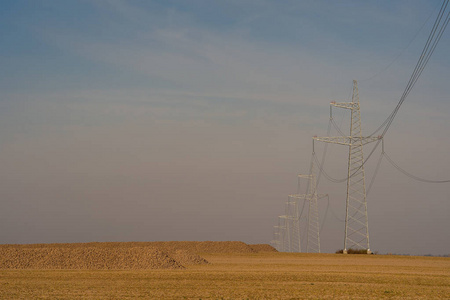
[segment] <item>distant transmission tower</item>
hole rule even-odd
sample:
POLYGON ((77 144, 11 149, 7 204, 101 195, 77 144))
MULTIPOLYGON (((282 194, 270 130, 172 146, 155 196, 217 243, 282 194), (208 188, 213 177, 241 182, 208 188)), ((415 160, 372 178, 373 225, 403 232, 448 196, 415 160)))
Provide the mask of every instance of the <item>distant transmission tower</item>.
POLYGON ((293 194, 288 196, 288 200, 285 204, 285 215, 278 216, 278 225, 274 227, 274 237, 272 244, 277 250, 285 252, 302 252, 301 241, 301 235, 300 228, 301 216, 303 212, 305 204, 308 203, 308 212, 306 228, 306 252, 320 253, 320 236, 319 217, 317 199, 324 196, 318 196, 317 192, 316 179, 313 161, 311 162, 311 173, 308 175, 298 175, 299 185, 300 187, 300 180, 304 178, 308 179, 308 184, 306 194, 293 194), (303 200, 302 208, 300 213, 300 204, 303 200))
MULTIPOLYGON (((298 203, 300 200, 307 201, 308 205, 307 232, 306 241, 306 252, 315 252, 320 253, 319 221, 319 218, 317 204, 317 195, 315 187, 315 177, 313 174, 307 175, 301 175, 301 174, 297 177, 308 179, 309 183, 308 187, 309 193, 305 194, 297 194, 289 195, 290 198, 295 200, 298 203)), ((297 223, 299 228, 300 219, 299 217, 297 223)), ((301 252, 300 243, 299 241, 299 252, 301 252)))
POLYGON ((289 252, 290 238, 290 234, 289 225, 287 221, 286 215, 281 215, 283 216, 278 216, 278 225, 274 226, 274 239, 271 243, 278 251, 283 252, 289 252))
POLYGON ((310 175, 298 175, 299 178, 304 178, 308 179, 308 193, 304 195, 297 195, 308 201, 307 231, 306 242, 306 253, 320 253, 320 230, 319 219, 318 204, 318 200, 327 196, 328 195, 319 195, 317 191, 317 183, 316 170, 313 157, 311 160, 310 175))
POLYGON ((298 200, 290 195, 289 194, 287 202, 285 202, 285 214, 278 217, 279 222, 277 226, 275 226, 275 239, 273 242, 274 245, 278 246, 279 251, 286 252, 301 252, 300 239, 300 231, 298 205, 298 200))
POLYGON ((353 91, 352 102, 342 103, 331 102, 332 106, 351 110, 350 136, 326 137, 314 137, 313 140, 349 146, 347 187, 346 210, 344 246, 344 253, 347 253, 347 249, 353 248, 358 249, 367 249, 367 253, 371 254, 369 240, 367 206, 365 180, 363 152, 363 145, 379 140, 381 137, 362 137, 359 96, 357 84, 357 80, 353 80, 353 91))
POLYGON ((280 220, 278 217, 278 225, 275 225, 274 227, 273 238, 271 242, 270 243, 276 250, 280 252, 282 251, 281 242, 281 233, 280 224, 280 220))
POLYGON ((308 179, 309 183, 309 190, 310 192, 307 196, 308 204, 308 214, 307 231, 306 248, 306 252, 310 253, 313 252, 320 253, 320 230, 319 223, 318 202, 317 204, 318 197, 317 192, 316 177, 314 171, 314 164, 312 160, 311 175, 298 175, 308 179))

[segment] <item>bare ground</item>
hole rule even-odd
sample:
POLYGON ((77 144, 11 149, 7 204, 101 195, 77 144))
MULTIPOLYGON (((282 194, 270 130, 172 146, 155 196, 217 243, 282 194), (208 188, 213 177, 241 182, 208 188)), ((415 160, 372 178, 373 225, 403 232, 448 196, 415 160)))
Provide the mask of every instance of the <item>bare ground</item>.
POLYGON ((170 242, 113 242, 45 244, 0 245, 0 269, 88 269, 92 270, 113 269, 119 270, 134 269, 174 269, 183 268, 187 265, 208 264, 207 260, 198 255, 198 253, 251 253, 271 251, 277 251, 268 245, 253 245, 254 248, 242 242, 234 241, 222 241, 218 242, 208 241, 199 242, 195 241, 174 241, 170 242))
POLYGON ((298 254, 270 252, 212 253, 197 253, 211 263, 200 265, 187 265, 185 269, 127 270, 0 270, 0 299, 68 299, 72 298, 95 299, 128 299, 133 298, 156 299, 377 299, 381 298, 404 299, 450 299, 450 258, 444 258, 374 255, 310 254, 298 254))

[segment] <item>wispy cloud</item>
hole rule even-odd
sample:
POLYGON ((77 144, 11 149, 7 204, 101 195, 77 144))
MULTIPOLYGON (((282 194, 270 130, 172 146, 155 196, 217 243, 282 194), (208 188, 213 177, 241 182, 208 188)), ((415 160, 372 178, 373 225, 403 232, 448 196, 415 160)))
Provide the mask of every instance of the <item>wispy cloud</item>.
MULTIPOLYGON (((311 154, 311 136, 325 134, 329 120, 329 101, 349 101, 353 79, 365 79, 384 69, 421 26, 414 19, 426 18, 433 5, 420 1, 380 1, 376 3, 348 1, 246 1, 108 1, 41 2, 31 10, 16 9, 11 20, 0 19, 3 29, 15 22, 15 30, 1 36, 6 41, 0 53, 3 80, 0 102, 1 169, 0 178, 3 203, 0 220, 3 227, 16 230, 0 233, 0 240, 8 242, 40 242, 95 238, 123 240, 129 238, 208 239, 218 237, 214 233, 228 231, 228 236, 239 240, 252 235, 253 242, 267 242, 271 237, 271 228, 287 194, 296 191, 296 172, 306 172, 311 154), (173 217, 183 221, 183 235, 171 228, 173 217), (261 217, 251 231, 246 223, 251 215, 261 217), (196 229, 208 221, 210 232, 203 236, 196 229), (85 232, 76 233, 73 226, 86 221, 85 232), (73 223, 54 217, 58 212, 73 223), (31 220, 29 225, 17 224, 17 220, 31 220), (120 234, 110 229, 122 227, 120 234), (238 233, 238 227, 249 231, 238 233)), ((386 150, 401 164, 426 176, 445 175, 449 168, 446 150, 449 144, 444 133, 449 129, 446 113, 448 109, 448 41, 443 38, 438 50, 396 118, 393 129, 386 138, 386 150)), ((389 229, 397 226, 397 212, 404 212, 404 201, 412 214, 419 214, 424 202, 439 207, 439 225, 421 218, 423 231, 445 233, 448 223, 443 213, 449 209, 448 202, 439 202, 446 190, 430 189, 405 181, 397 182, 397 174, 383 164, 371 196, 369 218, 374 226, 374 236, 401 251, 421 247, 422 243, 398 241, 389 229)), ((394 108, 411 72, 421 45, 417 41, 385 72, 373 80, 359 81, 364 133, 377 127, 394 108)), ((337 177, 345 177, 347 149, 330 146, 326 167, 337 177)), ((343 204, 345 189, 328 184, 320 187, 324 193, 342 192, 330 201, 333 209, 343 204)), ((333 114, 337 123, 347 127, 350 115, 336 109, 333 114)), ((335 237, 336 222, 328 220, 325 237, 335 237)), ((375 161, 368 161, 366 174, 371 177, 375 161)), ((416 225, 416 219, 408 218, 403 225, 416 225)), ((330 241, 327 251, 338 249, 330 241)), ((439 249, 449 249, 444 240, 439 249)), ((323 145, 316 145, 316 151, 321 153, 323 145)))

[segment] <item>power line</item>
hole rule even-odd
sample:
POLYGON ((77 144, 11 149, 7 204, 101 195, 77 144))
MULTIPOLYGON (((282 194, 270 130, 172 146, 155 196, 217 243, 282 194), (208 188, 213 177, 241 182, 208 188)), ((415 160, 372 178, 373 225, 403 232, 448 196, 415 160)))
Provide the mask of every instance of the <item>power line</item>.
POLYGON ((328 209, 330 205, 329 199, 329 195, 327 193, 326 198, 327 196, 327 205, 324 215, 322 223, 320 227, 320 231, 319 232, 321 233, 326 220, 327 212, 328 214, 328 209))
POLYGON ((444 0, 429 36, 416 65, 404 91, 396 107, 388 117, 370 136, 374 135, 384 127, 384 129, 381 135, 382 137, 386 134, 390 127, 398 111, 415 84, 422 73, 432 55, 444 32, 450 20, 450 13, 449 11, 441 24, 441 22, 447 8, 449 0, 444 0))
POLYGON ((330 181, 336 183, 341 183, 347 181, 348 177, 347 177, 340 179, 336 179, 331 176, 326 172, 325 171, 322 165, 320 165, 320 163, 315 153, 313 153, 313 157, 318 166, 320 171, 325 177, 326 178, 330 181))
MULTIPOLYGON (((322 173, 322 168, 319 166, 323 166, 325 162, 325 159, 328 147, 328 144, 326 144, 324 148, 324 150, 322 154, 322 159, 320 165, 318 162, 319 170, 316 184, 317 188, 319 185, 322 173)), ((330 119, 327 130, 327 137, 330 133, 331 129, 331 123, 332 119, 330 116, 330 119)), ((314 158, 315 152, 314 154, 313 152, 313 157, 310 159, 313 160, 314 158)), ((310 172, 309 174, 311 174, 311 169, 310 172)), ((312 163, 311 161, 311 165, 312 167, 312 163)))
POLYGON ((436 6, 425 21, 420 28, 415 34, 408 44, 401 51, 387 66, 378 72, 374 75, 369 78, 361 80, 358 81, 362 82, 366 82, 376 77, 391 67, 394 63, 409 47, 417 37, 422 30, 428 22, 431 17, 438 6, 436 6))
MULTIPOLYGON (((345 135, 342 131, 338 126, 334 120, 335 119, 331 119, 331 121, 333 125, 338 132, 341 136, 345 136, 345 135)), ((329 134, 326 135, 329 136, 329 134)))
POLYGON ((327 207, 329 206, 331 212, 334 218, 340 222, 345 222, 345 219, 338 216, 334 211, 331 206, 329 201, 329 196, 328 198, 328 203, 327 207))
POLYGON ((369 185, 366 192, 366 195, 368 195, 372 187, 376 177, 378 173, 379 167, 380 167, 384 152, 382 152, 377 163, 375 171, 372 177, 369 185))
POLYGON ((414 175, 406 171, 395 163, 385 152, 383 154, 390 163, 399 171, 405 175, 415 180, 428 183, 449 183, 450 181, 450 180, 430 180, 421 178, 414 175))
POLYGON ((384 127, 382 134, 380 136, 380 140, 377 142, 372 150, 364 161, 361 167, 365 165, 365 164, 372 155, 389 129, 398 111, 419 78, 436 48, 450 20, 450 10, 447 14, 442 23, 441 22, 447 8, 449 0, 444 0, 429 36, 417 63, 405 89, 396 107, 389 116, 370 136, 374 135, 384 127))
MULTIPOLYGON (((438 15, 417 63, 405 89, 397 105, 388 117, 378 129, 368 137, 364 139, 370 138, 376 133, 384 128, 382 135, 377 140, 372 137, 372 141, 376 142, 374 147, 364 161, 361 149, 360 164, 352 174, 350 174, 350 165, 348 177, 341 179, 335 179, 325 172, 323 165, 324 165, 327 151, 327 147, 325 148, 320 162, 315 153, 314 148, 314 140, 309 174, 312 174, 314 161, 317 163, 319 170, 318 179, 314 188, 314 194, 322 174, 330 181, 338 183, 348 181, 361 172, 359 172, 375 151, 390 127, 399 109, 417 81, 435 50, 450 20, 450 12, 444 17, 448 4, 449 0, 444 0, 438 15)), ((373 176, 368 188, 367 193, 364 190, 364 202, 360 202, 360 206, 350 219, 361 223, 360 218, 355 218, 356 214, 362 212, 361 207, 366 205, 365 198, 373 184, 379 169, 383 156, 397 169, 404 174, 409 177, 416 180, 429 183, 448 183, 450 180, 427 180, 411 174, 400 168, 383 150, 379 159, 373 176)), ((367 248, 369 248, 369 244, 368 227, 364 238, 360 241, 356 241, 348 237, 347 232, 347 223, 346 225, 345 244, 344 248, 346 248, 347 240, 358 245, 363 241, 367 240, 367 248)), ((343 137, 344 135, 331 116, 331 107, 330 110, 330 120, 327 131, 328 136, 331 129, 332 124, 343 137)), ((305 207, 306 199, 304 199, 300 212, 296 203, 297 217, 297 223, 302 219, 305 207)), ((324 218, 321 225, 318 229, 319 234, 322 231, 330 205, 329 196, 324 218)), ((306 232, 299 230, 299 239, 304 240, 306 232)), ((342 103, 340 107, 349 108, 347 103, 342 103)), ((331 208, 332 215, 341 221, 336 215, 331 208)), ((352 233, 361 231, 363 228, 356 230, 354 228, 352 233)), ((365 209, 366 223, 367 228, 367 209, 365 209)), ((356 81, 354 81, 354 90, 355 92, 356 81)), ((358 116, 359 114, 359 99, 358 101, 358 116)), ((352 137, 346 137, 350 139, 350 146, 352 137)), ((298 186, 298 192, 300 192, 300 186, 298 186)), ((358 184, 362 180, 357 180, 358 184)), ((309 189, 307 185, 307 194, 309 189)))

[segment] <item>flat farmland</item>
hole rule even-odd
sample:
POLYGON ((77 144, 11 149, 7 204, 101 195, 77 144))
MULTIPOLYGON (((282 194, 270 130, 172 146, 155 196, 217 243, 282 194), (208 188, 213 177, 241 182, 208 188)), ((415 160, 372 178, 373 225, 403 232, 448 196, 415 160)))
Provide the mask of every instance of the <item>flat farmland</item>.
POLYGON ((330 298, 373 299, 383 298, 412 299, 450 299, 450 258, 378 255, 315 254, 263 252, 261 253, 197 253, 210 264, 187 265, 182 269, 121 270, 74 270, 6 269, 0 270, 0 299, 68 299, 72 298, 93 299, 128 299, 132 298, 155 299, 307 299, 330 298))

